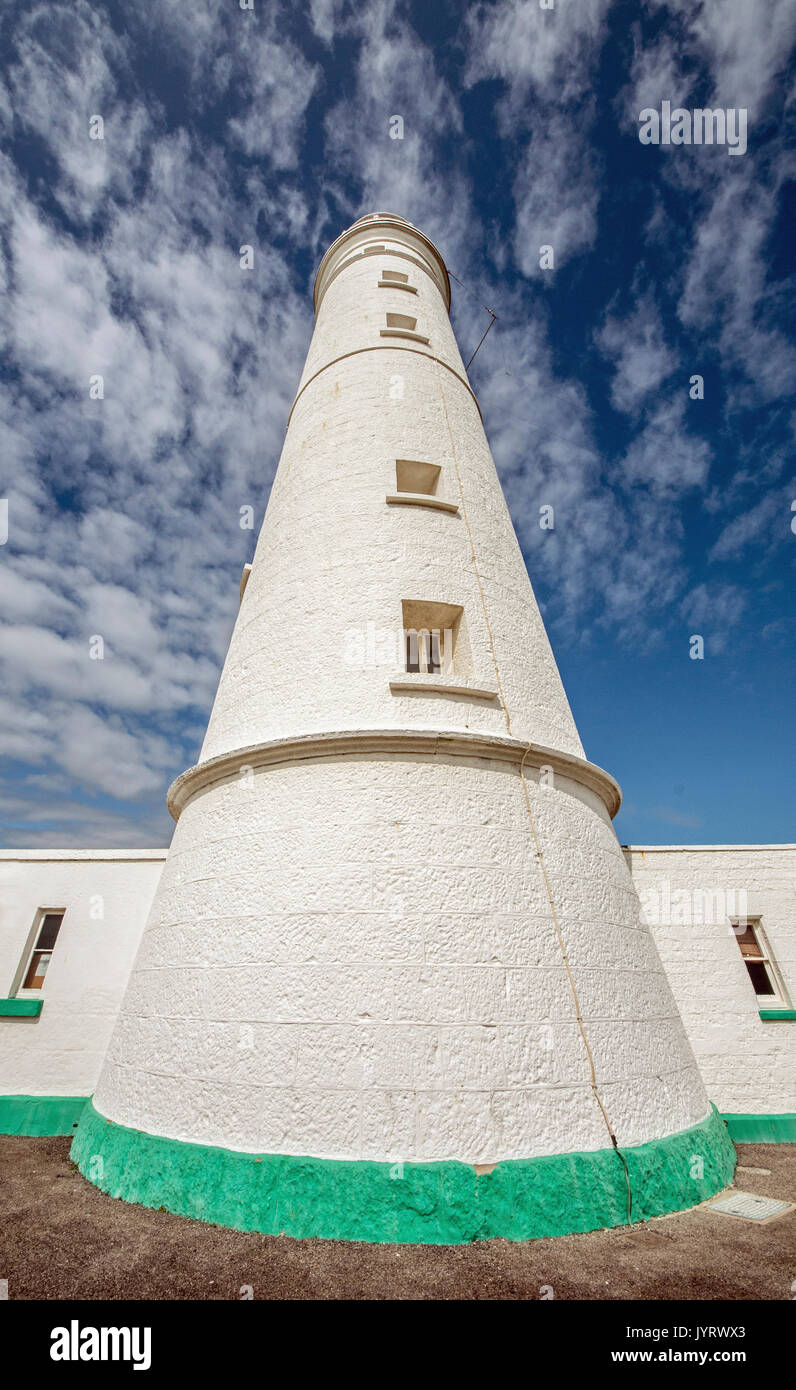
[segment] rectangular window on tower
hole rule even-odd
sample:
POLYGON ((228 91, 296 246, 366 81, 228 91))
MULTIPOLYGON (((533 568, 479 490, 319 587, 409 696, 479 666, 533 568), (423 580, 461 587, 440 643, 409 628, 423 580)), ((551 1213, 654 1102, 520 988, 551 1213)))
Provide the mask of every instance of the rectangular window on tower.
POLYGON ((430 342, 427 336, 417 331, 417 319, 413 316, 391 312, 386 314, 386 326, 380 330, 380 336, 387 338, 406 338, 426 345, 430 342))
POLYGON ((402 605, 405 669, 406 673, 450 676, 466 674, 469 670, 467 639, 462 625, 463 609, 456 605, 418 601, 404 601, 402 605))
POLYGON ((452 514, 458 514, 458 504, 438 495, 438 487, 442 471, 440 466, 417 460, 397 459, 395 463, 396 493, 387 493, 386 502, 392 506, 406 505, 423 507, 452 514))
POLYGON ((443 632, 438 629, 412 629, 405 632, 406 671, 410 673, 442 674, 444 654, 446 671, 452 669, 452 634, 449 628, 443 632))
POLYGON ((378 282, 378 287, 396 289, 413 294, 417 294, 417 288, 409 283, 409 278, 407 274, 398 271, 383 269, 381 273, 381 277, 378 282))
POLYGON ((415 495, 424 495, 433 496, 436 492, 441 470, 440 466, 414 460, 398 459, 396 463, 396 486, 398 491, 415 495))
POLYGON ((34 929, 33 943, 28 956, 23 965, 22 979, 20 988, 24 990, 38 990, 42 989, 62 922, 65 915, 65 910, 52 910, 40 909, 38 921, 34 929))
POLYGON ((777 971, 768 949, 760 917, 733 921, 733 930, 755 993, 761 1004, 777 1004, 785 1002, 777 971))

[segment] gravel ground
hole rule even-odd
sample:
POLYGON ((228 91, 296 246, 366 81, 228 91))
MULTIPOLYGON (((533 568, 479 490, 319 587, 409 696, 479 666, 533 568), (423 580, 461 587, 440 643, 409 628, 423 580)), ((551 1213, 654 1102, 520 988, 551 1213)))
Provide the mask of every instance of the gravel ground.
MULTIPOLYGON (((498 1300, 539 1299, 544 1285, 552 1288, 555 1299, 596 1300, 613 1299, 790 1300, 796 1271, 796 1211, 763 1226, 710 1212, 705 1206, 633 1227, 517 1244, 496 1240, 465 1246, 392 1246, 266 1236, 227 1230, 108 1198, 88 1183, 67 1160, 71 1138, 25 1138, 0 1136, 0 1279, 8 1279, 8 1299, 89 1299, 228 1300, 241 1298, 244 1286, 251 1286, 256 1300, 403 1299, 498 1300)), ((796 1201, 796 1145, 740 1145, 737 1189, 796 1201)))

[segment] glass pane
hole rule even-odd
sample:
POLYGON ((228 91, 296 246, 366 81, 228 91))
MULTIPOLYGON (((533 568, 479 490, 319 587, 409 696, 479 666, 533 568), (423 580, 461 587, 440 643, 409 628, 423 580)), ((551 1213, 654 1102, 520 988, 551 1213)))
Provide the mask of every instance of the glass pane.
POLYGON ((744 931, 740 931, 736 930, 735 935, 742 953, 746 957, 758 957, 762 956, 762 952, 758 943, 753 928, 748 925, 744 931))
POLYGON ((51 958, 51 953, 34 951, 23 985, 23 989, 38 989, 42 987, 48 964, 51 958))
POLYGON ((441 671, 440 638, 440 634, 438 630, 433 630, 430 634, 428 665, 428 672, 436 674, 441 671))
POLYGON ((751 961, 747 958, 746 963, 748 972, 756 994, 760 996, 769 995, 774 995, 775 991, 772 985, 767 968, 764 963, 751 961))
POLYGON ((49 913, 44 916, 36 944, 37 950, 52 950, 55 944, 63 917, 62 913, 49 913))
POLYGON ((414 672, 419 672, 420 668, 419 659, 419 645, 418 634, 416 630, 410 630, 405 633, 406 645, 406 669, 407 673, 414 672))

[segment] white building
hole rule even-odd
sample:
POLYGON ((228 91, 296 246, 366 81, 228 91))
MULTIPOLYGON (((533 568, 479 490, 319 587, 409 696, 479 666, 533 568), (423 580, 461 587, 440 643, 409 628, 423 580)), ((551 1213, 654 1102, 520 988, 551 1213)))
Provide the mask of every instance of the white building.
MULTIPOLYGON (((610 821, 620 802, 614 779, 585 759, 448 319, 449 277, 434 245, 403 219, 380 213, 357 222, 327 251, 315 281, 316 326, 200 759, 172 787, 168 801, 178 823, 161 875, 154 850, 141 875, 140 909, 119 919, 126 990, 110 1045, 104 1025, 85 1031, 85 1054, 63 1070, 72 1095, 95 1094, 83 1112, 73 1152, 84 1174, 111 1194, 246 1228, 380 1240, 461 1241, 494 1234, 520 1238, 619 1223, 693 1204, 729 1181, 734 1160, 726 1129, 709 1103, 719 1097, 714 1035, 692 1017, 696 981, 668 922, 652 924, 689 1034, 688 1038, 610 821), (152 901, 132 974, 128 967, 152 901)), ((43 880, 35 902, 9 910, 7 963, 11 1001, 38 989, 46 1005, 38 1019, 2 1018, 16 1067, 20 1032, 42 1028, 69 939, 71 902, 43 880), (43 986, 35 957, 40 910, 67 911, 43 986)), ((715 955, 726 998, 722 1038, 731 1047, 733 1012, 758 969, 739 949, 768 951, 759 966, 776 980, 778 1022, 757 1025, 790 1040, 786 912, 770 932, 767 898, 749 940, 726 933, 715 955)), ((755 1092, 744 1031, 719 1103, 737 1114, 786 1114, 786 1058, 773 1084, 755 1092)), ((693 872, 691 859, 631 849, 626 856, 638 880, 693 872)), ((60 1013, 38 1061, 8 1093, 67 1094, 44 1083, 48 1051, 69 1028, 60 1013)), ((720 849, 704 869, 726 874, 720 849)), ((795 869, 784 848, 771 861, 795 869)), ((110 872, 129 874, 132 856, 110 872)))
POLYGON ((123 850, 30 851, 0 850, 0 994, 0 1086, 0 1133, 71 1133, 85 1101, 95 1088, 167 850, 123 850))
POLYGON ((731 1135, 739 1141, 796 1140, 796 946, 796 845, 632 846, 625 851, 629 867, 710 1097, 729 1121, 731 1135))

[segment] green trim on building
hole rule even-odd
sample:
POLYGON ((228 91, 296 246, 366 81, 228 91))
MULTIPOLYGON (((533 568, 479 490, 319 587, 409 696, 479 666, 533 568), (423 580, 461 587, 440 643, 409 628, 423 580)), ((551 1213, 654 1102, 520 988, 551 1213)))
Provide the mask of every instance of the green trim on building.
MULTIPOLYGON (((129 1128, 106 1119, 89 1103, 85 1108, 70 1153, 82 1173, 109 1196, 245 1231, 385 1243, 454 1244, 499 1237, 518 1241, 627 1224, 627 1181, 622 1160, 613 1148, 498 1163, 492 1172, 477 1175, 473 1166, 456 1161, 399 1164, 248 1153, 174 1140, 129 1128)), ((725 1125, 715 1109, 696 1127, 623 1151, 633 1197, 632 1220, 636 1221, 695 1205, 729 1185, 737 1159, 725 1125)))
POLYGON ((759 1010, 759 1015, 762 1021, 796 1020, 796 1009, 776 1008, 759 1010))
POLYGON ((72 1134, 89 1097, 36 1096, 24 1095, 0 1095, 0 1134, 10 1135, 49 1136, 72 1134))
POLYGON ((738 1114, 724 1113, 721 1118, 727 1123, 731 1139, 737 1143, 796 1143, 796 1113, 764 1114, 738 1114))
POLYGON ((0 998, 0 1016, 39 1016, 43 1007, 43 999, 27 998, 10 998, 0 998))

